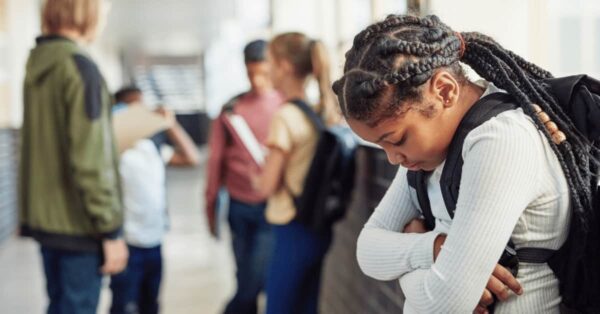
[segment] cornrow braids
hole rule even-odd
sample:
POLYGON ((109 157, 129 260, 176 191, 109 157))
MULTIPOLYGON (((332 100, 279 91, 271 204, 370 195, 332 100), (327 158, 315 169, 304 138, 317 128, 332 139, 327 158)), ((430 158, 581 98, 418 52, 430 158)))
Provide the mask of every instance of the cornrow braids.
POLYGON ((568 183, 575 217, 585 232, 589 219, 596 219, 591 211, 592 191, 596 183, 596 170, 600 168, 598 143, 592 143, 579 132, 553 96, 543 80, 553 77, 551 73, 527 61, 511 51, 505 49, 490 37, 476 32, 457 33, 433 15, 421 18, 408 15, 390 15, 383 21, 370 26, 356 36, 352 47, 347 53, 343 76, 332 85, 345 116, 369 123, 396 116, 406 111, 401 105, 411 100, 420 100, 421 95, 419 87, 429 79, 439 68, 448 68, 460 80, 467 80, 458 61, 470 66, 479 76, 510 93, 517 103, 543 133, 558 158, 568 183), (566 136, 566 140, 557 144, 531 104, 537 104, 566 136))

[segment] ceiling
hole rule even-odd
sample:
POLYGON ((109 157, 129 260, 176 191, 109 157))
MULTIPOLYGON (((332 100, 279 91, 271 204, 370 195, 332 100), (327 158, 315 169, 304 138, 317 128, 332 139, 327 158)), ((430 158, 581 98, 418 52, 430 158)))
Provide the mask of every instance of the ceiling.
POLYGON ((113 0, 111 8, 103 38, 118 46, 129 48, 135 47, 147 51, 157 50, 158 53, 167 53, 171 50, 181 52, 202 50, 205 45, 218 35, 221 21, 235 17, 235 0, 113 0))

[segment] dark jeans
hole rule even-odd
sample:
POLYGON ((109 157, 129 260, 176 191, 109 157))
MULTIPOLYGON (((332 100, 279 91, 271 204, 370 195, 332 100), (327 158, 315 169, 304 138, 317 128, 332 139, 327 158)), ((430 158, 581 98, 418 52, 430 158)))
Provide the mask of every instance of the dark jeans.
POLYGON ((99 299, 102 275, 99 270, 101 263, 101 258, 98 253, 80 252, 49 248, 42 246, 41 251, 46 279, 46 286, 49 299, 48 314, 96 314, 96 311, 99 299))
POLYGON ((293 221, 286 225, 274 226, 275 240, 274 250, 268 276, 267 287, 267 314, 292 314, 296 313, 313 314, 318 313, 318 299, 323 258, 327 252, 331 242, 331 233, 318 234, 297 222, 293 221))
POLYGON ((236 274, 237 290, 234 296, 230 301, 225 309, 224 313, 229 314, 253 314, 257 313, 257 299, 258 295, 264 286, 266 271, 269 261, 272 248, 272 234, 271 227, 266 221, 264 216, 265 204, 252 205, 231 199, 229 211, 229 223, 232 234, 233 250, 235 258, 237 270, 236 274))
POLYGON ((129 245, 129 259, 126 269, 121 273, 111 277, 110 287, 112 291, 112 303, 110 311, 111 314, 148 314, 154 314, 159 312, 159 305, 158 301, 162 271, 162 264, 161 245, 150 248, 141 248, 129 245))

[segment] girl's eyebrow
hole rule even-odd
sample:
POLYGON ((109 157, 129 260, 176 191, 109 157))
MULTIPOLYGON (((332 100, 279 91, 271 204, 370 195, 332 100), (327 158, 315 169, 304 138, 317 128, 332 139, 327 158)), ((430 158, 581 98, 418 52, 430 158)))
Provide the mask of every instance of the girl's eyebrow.
POLYGON ((376 142, 377 143, 381 142, 382 141, 389 136, 395 132, 393 131, 389 131, 391 132, 388 132, 382 135, 376 142))

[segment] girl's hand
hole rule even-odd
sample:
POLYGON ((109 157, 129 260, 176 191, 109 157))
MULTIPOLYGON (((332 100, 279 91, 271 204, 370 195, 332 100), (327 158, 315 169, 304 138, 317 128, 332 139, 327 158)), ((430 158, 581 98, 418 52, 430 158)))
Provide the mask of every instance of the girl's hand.
POLYGON ((414 219, 405 226, 403 230, 403 233, 424 233, 428 231, 425 225, 425 223, 423 219, 417 218, 415 219, 414 219))
POLYGON ((514 277, 511 272, 501 265, 497 264, 489 280, 478 305, 477 306, 474 312, 478 314, 488 313, 487 307, 493 303, 494 303, 494 295, 498 301, 506 301, 510 296, 510 291, 513 291, 515 294, 520 295, 524 292, 519 282, 514 277))

